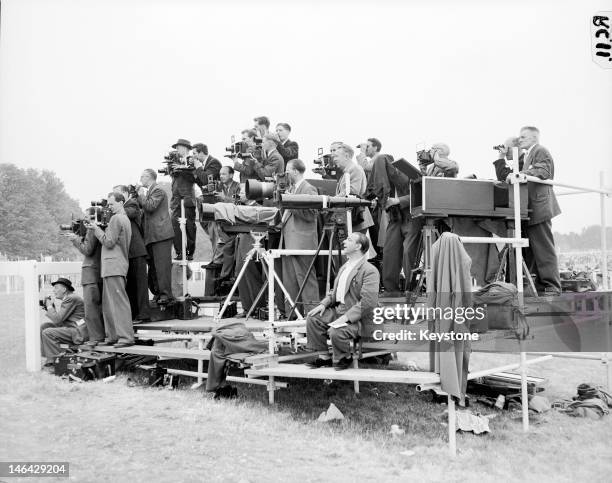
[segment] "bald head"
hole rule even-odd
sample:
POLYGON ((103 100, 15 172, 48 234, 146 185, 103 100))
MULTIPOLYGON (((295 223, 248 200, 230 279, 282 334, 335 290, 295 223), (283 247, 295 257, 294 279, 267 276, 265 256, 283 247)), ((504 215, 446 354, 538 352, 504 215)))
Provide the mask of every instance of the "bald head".
POLYGON ((431 149, 436 151, 437 153, 438 151, 439 156, 443 158, 447 158, 450 154, 450 149, 448 145, 444 143, 436 143, 434 144, 433 144, 431 149))

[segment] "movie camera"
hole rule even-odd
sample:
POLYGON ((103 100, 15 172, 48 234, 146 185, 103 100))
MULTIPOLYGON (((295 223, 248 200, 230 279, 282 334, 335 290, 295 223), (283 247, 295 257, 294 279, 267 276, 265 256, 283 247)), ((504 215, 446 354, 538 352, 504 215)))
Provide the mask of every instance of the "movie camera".
POLYGON ((72 219, 69 224, 63 224, 59 225, 60 231, 70 231, 75 234, 84 237, 87 231, 87 223, 94 223, 102 229, 106 228, 113 214, 105 199, 97 201, 92 201, 91 206, 85 210, 85 215, 81 218, 72 219))
POLYGON ((163 163, 166 165, 158 170, 158 173, 165 175, 173 176, 181 172, 191 172, 195 171, 194 158, 193 156, 188 156, 185 158, 181 157, 177 150, 172 150, 165 156, 163 163))
POLYGON ((245 158, 251 158, 260 159, 263 154, 263 149, 262 145, 263 141, 261 138, 254 138, 255 145, 252 145, 245 141, 240 141, 236 142, 234 136, 232 136, 230 146, 226 147, 225 151, 229 153, 224 156, 231 158, 237 157, 242 159, 245 158))
POLYGON ((312 161, 318 166, 312 169, 312 171, 317 174, 321 175, 323 179, 338 179, 341 175, 341 170, 334 164, 332 153, 324 154, 323 148, 318 148, 317 154, 318 158, 312 161))
POLYGON ((421 165, 426 166, 431 164, 435 162, 434 161, 433 157, 430 152, 430 150, 422 149, 422 150, 416 152, 417 158, 417 160, 420 166, 421 165))

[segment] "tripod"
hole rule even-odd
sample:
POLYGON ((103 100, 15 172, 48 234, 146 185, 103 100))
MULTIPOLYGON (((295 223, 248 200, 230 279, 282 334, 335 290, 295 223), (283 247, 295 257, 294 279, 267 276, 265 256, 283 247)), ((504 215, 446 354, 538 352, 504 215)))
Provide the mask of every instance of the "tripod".
POLYGON ((296 306, 306 285, 311 272, 322 248, 324 242, 327 236, 328 242, 327 270, 326 272, 326 288, 325 293, 329 293, 331 286, 331 271, 333 263, 333 257, 332 252, 335 240, 338 246, 337 269, 341 264, 341 258, 342 254, 341 247, 341 237, 346 239, 346 225, 341 215, 342 211, 331 211, 325 214, 326 220, 323 228, 323 232, 316 251, 311 260, 307 271, 299 287, 295 302, 289 302, 292 304, 291 309, 287 317, 289 319, 295 310, 297 312, 296 306))
MULTIPOLYGON (((264 261, 268 263, 262 264, 264 274, 266 277, 266 281, 262 286, 253 303, 246 314, 247 321, 252 312, 257 305, 268 285, 276 281, 290 304, 295 305, 278 275, 274 270, 272 257, 262 245, 262 240, 268 235, 267 232, 256 232, 250 231, 251 235, 254 239, 253 248, 248 252, 243 265, 220 311, 215 318, 216 322, 219 321, 227 308, 237 288, 240 281, 243 277, 246 271, 248 264, 252 262, 264 261), (270 270, 266 268, 266 264, 271 267, 272 275, 273 280, 270 280, 270 270)), ((296 312, 299 318, 303 318, 299 312, 296 312)))

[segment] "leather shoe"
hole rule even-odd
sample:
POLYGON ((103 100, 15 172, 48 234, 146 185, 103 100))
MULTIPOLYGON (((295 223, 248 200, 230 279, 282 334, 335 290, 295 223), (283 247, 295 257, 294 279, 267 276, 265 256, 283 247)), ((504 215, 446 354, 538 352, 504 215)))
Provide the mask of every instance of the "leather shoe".
POLYGON ((231 399, 237 397, 237 388, 230 385, 225 385, 215 390, 214 399, 218 400, 219 399, 231 399))
POLYGON ((108 341, 104 340, 106 341, 101 341, 96 345, 105 346, 112 346, 118 342, 117 340, 113 341, 108 341))
POLYGON ((113 345, 114 348, 122 348, 129 347, 135 345, 134 342, 118 342, 113 345))
POLYGON ((351 357, 346 358, 342 357, 335 365, 334 363, 334 368, 336 371, 345 370, 351 367, 353 363, 353 358, 351 357))
POLYGON ((333 363, 331 358, 327 359, 318 358, 313 361, 307 363, 306 365, 311 368, 331 367, 333 363))

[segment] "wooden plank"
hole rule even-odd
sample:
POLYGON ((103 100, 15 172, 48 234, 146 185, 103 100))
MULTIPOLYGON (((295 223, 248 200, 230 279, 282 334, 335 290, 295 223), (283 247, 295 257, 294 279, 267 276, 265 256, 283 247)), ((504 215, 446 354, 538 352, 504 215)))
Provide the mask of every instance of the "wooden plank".
POLYGON ((107 352, 123 354, 145 355, 150 356, 188 359, 205 360, 209 360, 210 356, 210 351, 206 350, 190 349, 174 347, 148 346, 141 346, 137 345, 120 348, 116 348, 111 346, 97 345, 94 350, 98 352, 107 352))
POLYGON ((440 378, 438 374, 429 372, 392 370, 374 369, 357 369, 351 368, 341 371, 337 371, 329 367, 313 369, 305 365, 291 364, 281 364, 261 369, 254 369, 246 370, 245 374, 258 377, 265 376, 297 378, 314 379, 323 379, 353 381, 368 382, 419 384, 436 384, 440 383, 440 378))

